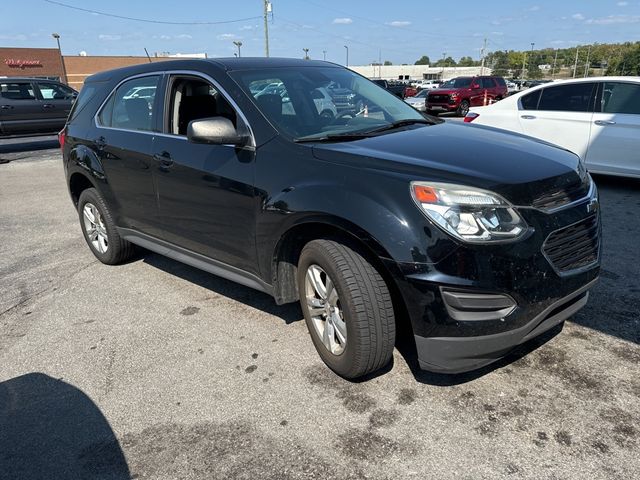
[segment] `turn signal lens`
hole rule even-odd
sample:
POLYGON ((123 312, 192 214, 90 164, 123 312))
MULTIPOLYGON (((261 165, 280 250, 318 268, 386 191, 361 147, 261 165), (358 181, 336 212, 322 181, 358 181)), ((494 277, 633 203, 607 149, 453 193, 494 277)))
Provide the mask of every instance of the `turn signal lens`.
POLYGON ((464 118, 464 123, 470 123, 480 116, 478 113, 473 112, 469 112, 464 118))
POLYGON ((417 184, 413 184, 412 186, 414 193, 414 197, 421 203, 437 203, 438 199, 437 193, 433 187, 417 184))

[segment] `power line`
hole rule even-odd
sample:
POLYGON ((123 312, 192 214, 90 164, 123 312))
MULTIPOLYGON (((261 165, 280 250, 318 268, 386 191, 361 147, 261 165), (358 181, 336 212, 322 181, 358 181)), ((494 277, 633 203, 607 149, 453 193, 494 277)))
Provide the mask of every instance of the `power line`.
POLYGON ((145 19, 126 16, 113 14, 75 6, 52 0, 44 0, 45 2, 71 9, 93 14, 109 17, 154 24, 177 25, 215 25, 222 24, 237 23, 262 18, 259 16, 250 17, 239 19, 211 22, 206 21, 194 22, 183 22, 165 21, 145 19))

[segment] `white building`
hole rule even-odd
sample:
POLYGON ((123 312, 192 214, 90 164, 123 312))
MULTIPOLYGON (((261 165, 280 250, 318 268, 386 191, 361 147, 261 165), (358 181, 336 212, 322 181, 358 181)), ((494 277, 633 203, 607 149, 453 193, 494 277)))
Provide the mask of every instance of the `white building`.
POLYGON ((368 78, 380 78, 388 80, 407 80, 440 79, 447 80, 459 76, 466 76, 487 75, 491 74, 491 69, 484 67, 484 73, 482 67, 434 67, 426 65, 368 65, 364 66, 349 66, 350 69, 368 78))

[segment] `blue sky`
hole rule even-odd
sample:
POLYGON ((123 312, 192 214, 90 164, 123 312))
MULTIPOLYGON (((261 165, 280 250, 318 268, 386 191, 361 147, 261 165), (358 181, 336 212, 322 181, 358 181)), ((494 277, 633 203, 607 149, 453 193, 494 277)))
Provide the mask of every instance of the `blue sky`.
MULTIPOLYGON (((345 45, 349 46, 350 64, 368 64, 381 58, 396 63, 412 63, 424 53, 434 61, 445 53, 457 58, 466 54, 478 59, 484 37, 489 38, 488 50, 529 49, 533 41, 536 48, 573 46, 579 44, 632 41, 640 41, 640 0, 544 0, 520 1, 476 0, 399 2, 371 0, 273 0, 273 19, 269 22, 271 56, 303 57, 302 48, 309 48, 310 57, 322 59, 324 49, 328 60, 345 63, 345 45)), ((113 14, 161 21, 184 22, 211 22, 246 19, 239 22, 214 25, 173 25, 145 23, 103 16, 70 9, 41 0, 5 1, 0 12, 0 46, 29 47, 53 47, 55 43, 50 34, 54 31, 60 33, 63 53, 70 56, 85 50, 90 55, 144 55, 144 46, 152 53, 165 51, 186 53, 205 52, 211 56, 232 56, 235 51, 233 40, 243 41, 242 56, 262 56, 264 52, 264 33, 262 23, 262 0, 181 0, 156 0, 152 2, 113 0, 106 2, 82 0, 59 0, 66 4, 113 14)))

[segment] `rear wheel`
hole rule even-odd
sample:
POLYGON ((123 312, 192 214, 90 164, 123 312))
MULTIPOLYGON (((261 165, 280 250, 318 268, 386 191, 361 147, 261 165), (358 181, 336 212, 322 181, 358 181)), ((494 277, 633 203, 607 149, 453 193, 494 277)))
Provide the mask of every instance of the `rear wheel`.
POLYGON ((469 111, 469 109, 470 105, 468 100, 462 100, 457 110, 457 114, 460 116, 464 117, 469 111))
POLYGON ((134 245, 119 236, 110 212, 105 202, 96 189, 88 188, 81 193, 78 203, 78 210, 80 222, 84 237, 92 252, 103 264, 119 264, 130 258, 135 252, 134 245))
POLYGON ((301 305, 312 340, 321 358, 336 373, 346 378, 357 378, 382 368, 390 361, 395 343, 395 321, 390 293, 382 276, 361 254, 341 243, 328 240, 314 240, 306 245, 301 254, 298 267, 298 286, 301 305))

